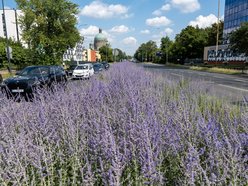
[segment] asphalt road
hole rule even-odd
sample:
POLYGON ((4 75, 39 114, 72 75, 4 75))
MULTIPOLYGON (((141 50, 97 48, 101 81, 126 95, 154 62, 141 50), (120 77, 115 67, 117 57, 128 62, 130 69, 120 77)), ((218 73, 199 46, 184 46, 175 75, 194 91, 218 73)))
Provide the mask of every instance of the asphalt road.
POLYGON ((218 97, 235 104, 239 103, 247 105, 246 98, 248 101, 248 75, 229 75, 216 73, 204 72, 200 71, 190 70, 187 68, 181 68, 155 64, 137 64, 142 66, 147 70, 148 70, 152 72, 158 73, 167 77, 172 77, 178 79, 182 78, 187 79, 194 80, 202 82, 207 86, 211 87, 212 91, 211 94, 213 94, 218 97))

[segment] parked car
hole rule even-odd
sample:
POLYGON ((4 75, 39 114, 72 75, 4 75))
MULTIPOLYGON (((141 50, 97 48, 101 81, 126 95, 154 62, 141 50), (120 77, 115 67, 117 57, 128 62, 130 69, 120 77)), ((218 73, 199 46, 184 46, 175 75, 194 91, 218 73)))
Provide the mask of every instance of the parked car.
POLYGON ((78 66, 76 65, 70 65, 69 68, 68 68, 65 70, 66 74, 68 77, 72 76, 73 70, 78 66))
POLYGON ((34 92, 38 89, 36 88, 50 87, 55 83, 59 83, 66 82, 67 80, 66 74, 63 68, 63 67, 55 65, 51 65, 47 66, 29 66, 25 68, 21 71, 17 72, 16 76, 5 79, 2 83, 0 89, 1 87, 2 92, 6 93, 6 94, 8 98, 12 97, 16 97, 16 95, 20 95, 25 97, 26 98, 32 97, 34 92))
POLYGON ((75 79, 88 78, 94 74, 94 69, 92 64, 90 63, 87 63, 78 65, 77 66, 73 71, 72 78, 75 79))
POLYGON ((109 69, 110 65, 108 62, 104 61, 100 63, 104 64, 103 65, 105 69, 105 70, 109 69))
POLYGON ((93 64, 94 72, 94 73, 98 73, 104 70, 104 65, 101 63, 95 63, 93 64))

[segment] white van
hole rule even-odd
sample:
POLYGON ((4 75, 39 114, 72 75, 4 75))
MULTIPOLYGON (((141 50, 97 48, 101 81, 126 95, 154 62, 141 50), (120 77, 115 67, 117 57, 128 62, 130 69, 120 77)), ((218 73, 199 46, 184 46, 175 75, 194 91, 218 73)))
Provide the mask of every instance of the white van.
POLYGON ((85 64, 81 64, 77 65, 75 69, 73 70, 72 77, 73 79, 84 78, 88 78, 94 74, 94 69, 92 64, 91 63, 87 63, 85 64))

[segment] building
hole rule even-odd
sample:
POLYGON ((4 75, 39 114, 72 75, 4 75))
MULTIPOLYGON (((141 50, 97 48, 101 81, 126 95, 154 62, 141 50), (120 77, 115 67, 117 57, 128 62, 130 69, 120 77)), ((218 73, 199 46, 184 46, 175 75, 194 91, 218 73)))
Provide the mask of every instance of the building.
POLYGON ((224 39, 223 45, 215 46, 209 46, 204 48, 204 63, 210 64, 214 64, 218 65, 222 64, 243 65, 248 62, 247 61, 247 57, 243 54, 233 53, 235 52, 231 51, 228 45, 229 41, 228 42, 228 37, 231 32, 240 27, 242 23, 247 22, 248 22, 248 1, 246 0, 226 0, 225 3, 224 25, 223 35, 224 39))
POLYGON ((83 54, 83 61, 88 61, 93 62, 100 61, 101 59, 101 55, 100 57, 99 51, 90 49, 84 49, 83 54))
POLYGON ((216 65, 226 64, 233 65, 243 65, 246 60, 246 56, 243 54, 239 54, 232 52, 228 46, 228 44, 222 44, 224 45, 219 45, 216 53, 216 46, 212 46, 206 47, 204 49, 204 63, 216 65))
POLYGON ((83 42, 78 42, 74 48, 70 48, 64 53, 63 57, 63 61, 82 61, 83 59, 83 50, 84 52, 83 42))
MULTIPOLYGON (((20 15, 22 14, 20 10, 12 9, 5 9, 5 14, 6 26, 8 37, 15 41, 20 41, 21 39, 21 32, 20 25, 19 25, 17 20, 18 20, 20 15)), ((0 22, 0 37, 5 37, 3 29, 3 10, 0 10, 1 17, 0 22)))
POLYGON ((89 62, 101 61, 101 56, 99 52, 99 49, 103 46, 107 45, 108 42, 106 36, 103 34, 101 29, 99 29, 99 33, 95 36, 94 41, 94 47, 93 44, 89 44, 89 48, 87 50, 83 45, 83 39, 81 42, 77 43, 75 47, 67 50, 64 54, 63 57, 63 61, 91 61, 89 62))
POLYGON ((105 35, 101 33, 103 32, 101 31, 103 30, 99 29, 99 33, 95 36, 94 41, 94 48, 95 50, 99 50, 102 46, 106 46, 108 42, 108 41, 105 35))
POLYGON ((225 1, 225 5, 224 24, 224 29, 223 33, 225 37, 226 36, 234 30, 240 27, 240 25, 244 22, 248 22, 248 1, 246 0, 227 0, 225 1))

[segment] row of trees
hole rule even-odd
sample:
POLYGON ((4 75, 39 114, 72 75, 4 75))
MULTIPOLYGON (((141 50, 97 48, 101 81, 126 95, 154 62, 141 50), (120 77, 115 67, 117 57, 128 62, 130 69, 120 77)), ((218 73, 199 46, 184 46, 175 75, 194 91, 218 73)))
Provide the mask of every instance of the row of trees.
MULTIPOLYGON (((188 26, 182 30, 179 34, 177 34, 173 42, 169 37, 162 37, 160 47, 156 46, 155 42, 151 41, 144 43, 139 47, 135 53, 135 58, 141 61, 149 61, 163 63, 168 62, 183 63, 187 59, 203 59, 204 46, 212 46, 216 45, 218 40, 218 45, 221 45, 223 42, 223 22, 221 21, 218 27, 217 23, 213 24, 209 27, 203 29, 196 27, 188 26), (219 37, 217 41, 217 31, 219 28, 219 37)), ((248 22, 244 22, 240 28, 232 32, 225 40, 228 40, 229 42, 230 49, 237 53, 243 53, 248 55, 248 22)))
POLYGON ((242 24, 241 27, 232 33, 229 38, 230 44, 231 47, 233 51, 240 53, 245 53, 247 57, 248 55, 248 22, 246 22, 242 24))
POLYGON ((157 47, 155 42, 151 41, 143 44, 139 47, 135 53, 135 58, 141 61, 166 62, 166 61, 175 62, 182 62, 186 59, 198 58, 202 58, 203 52, 205 46, 209 46, 216 45, 217 35, 217 30, 220 34, 219 37, 218 44, 221 44, 223 39, 223 22, 219 22, 219 27, 216 23, 211 25, 211 26, 204 29, 198 27, 188 26, 182 30, 179 34, 177 34, 174 41, 170 40, 168 36, 162 38, 161 43, 159 48, 157 47))
MULTIPOLYGON (((31 64, 61 64, 63 55, 68 48, 72 48, 79 42, 81 38, 78 29, 76 28, 77 20, 78 9, 78 5, 75 4, 67 0, 31 0, 33 1, 25 0, 16 0, 18 7, 23 13, 20 17, 18 21, 20 26, 22 30, 22 39, 26 45, 25 47, 18 43, 10 41, 10 46, 12 47, 13 51, 11 62, 15 65, 20 66, 25 66, 31 64)), ((0 63, 0 67, 6 65, 7 61, 5 49, 5 39, 1 38, 0 41, 0 52, 1 58, 0 63)))
MULTIPOLYGON (((36 0, 16 0, 18 7, 23 13, 19 18, 18 22, 22 30, 22 39, 25 43, 25 47, 20 43, 15 42, 9 39, 9 44, 12 49, 12 53, 11 64, 15 65, 18 69, 28 65, 45 64, 61 64, 63 55, 67 50, 67 49, 75 47, 77 42, 81 41, 80 33, 76 27, 77 21, 78 7, 79 6, 67 0, 42 0, 44 1, 36 0)), ((104 61, 119 61, 127 58, 127 55, 119 49, 114 49, 118 52, 113 56, 113 50, 109 45, 101 48, 100 53, 104 61)), ((0 68, 7 66, 8 62, 5 47, 5 39, 0 37, 0 68)))
POLYGON ((113 49, 112 49, 110 45, 104 45, 106 46, 102 46, 99 50, 101 56, 101 60, 104 61, 112 62, 117 61, 121 61, 121 60, 129 58, 129 56, 127 56, 125 52, 124 52, 120 49, 117 48, 113 49))

